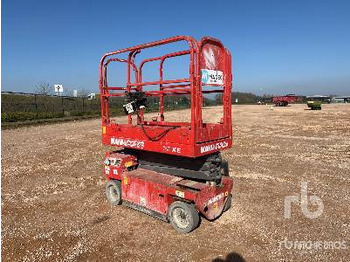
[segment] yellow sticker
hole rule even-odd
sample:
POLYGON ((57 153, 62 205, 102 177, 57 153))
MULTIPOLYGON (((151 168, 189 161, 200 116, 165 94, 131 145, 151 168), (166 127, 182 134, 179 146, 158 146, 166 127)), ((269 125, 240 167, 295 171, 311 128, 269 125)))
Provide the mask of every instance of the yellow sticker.
POLYGON ((123 181, 126 186, 128 184, 128 180, 127 177, 125 177, 124 176, 123 181))
POLYGON ((218 203, 216 201, 213 205, 214 210, 215 209, 218 209, 218 203))
POLYGON ((184 192, 177 190, 175 192, 176 197, 177 196, 182 198, 186 197, 184 195, 184 192))
POLYGON ((106 126, 102 126, 102 133, 105 134, 106 134, 106 126))
POLYGON ((133 161, 129 161, 124 164, 124 165, 126 168, 132 166, 133 165, 133 161))

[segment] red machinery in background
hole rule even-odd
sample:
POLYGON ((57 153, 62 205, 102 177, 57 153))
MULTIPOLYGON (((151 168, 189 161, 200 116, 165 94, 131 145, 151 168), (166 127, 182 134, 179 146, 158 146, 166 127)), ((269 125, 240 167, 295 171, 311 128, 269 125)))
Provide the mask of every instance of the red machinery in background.
POLYGON ((205 36, 199 42, 188 36, 178 36, 108 53, 103 56, 100 63, 100 83, 103 144, 123 148, 119 151, 106 153, 104 172, 107 178, 106 193, 109 202, 115 205, 123 204, 170 222, 178 231, 188 233, 199 225, 199 214, 210 220, 215 219, 230 207, 233 182, 228 176, 228 164, 221 159, 220 151, 230 148, 232 144, 231 98, 232 81, 231 66, 231 55, 219 40, 205 36), (191 107, 190 122, 167 122, 164 110, 165 96, 190 96, 191 107), (222 95, 223 115, 218 123, 204 123, 202 115, 203 95, 217 93, 222 95), (177 79, 165 79, 164 61, 183 56, 189 57, 188 77, 177 79), (189 49, 167 53, 154 57, 147 57, 137 63, 136 58, 143 50, 161 46, 165 47, 176 42, 186 42, 189 49), (108 86, 108 65, 113 62, 125 63, 127 77, 125 86, 108 86), (127 123, 119 123, 110 117, 110 101, 115 97, 125 97, 123 108, 128 117, 127 123), (147 122, 144 114, 148 97, 159 97, 159 114, 147 122), (159 78, 154 81, 143 81, 143 70, 145 65, 152 64, 159 62, 159 78))
POLYGON ((297 99, 297 97, 293 94, 287 94, 289 95, 273 97, 272 101, 275 105, 276 106, 286 106, 291 103, 294 103, 297 99))

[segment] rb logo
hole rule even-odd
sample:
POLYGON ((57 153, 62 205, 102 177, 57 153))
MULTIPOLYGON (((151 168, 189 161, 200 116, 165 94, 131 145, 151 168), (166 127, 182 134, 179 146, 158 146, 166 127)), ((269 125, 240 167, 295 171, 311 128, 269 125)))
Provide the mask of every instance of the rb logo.
POLYGON ((324 209, 324 205, 322 199, 315 195, 310 196, 310 202, 315 205, 315 203, 318 207, 316 211, 311 212, 308 208, 307 184, 307 182, 301 182, 301 193, 300 197, 296 195, 291 196, 287 196, 285 197, 284 206, 284 218, 289 219, 291 218, 291 203, 293 202, 300 203, 301 210, 304 215, 308 218, 310 219, 314 219, 322 215, 324 209))

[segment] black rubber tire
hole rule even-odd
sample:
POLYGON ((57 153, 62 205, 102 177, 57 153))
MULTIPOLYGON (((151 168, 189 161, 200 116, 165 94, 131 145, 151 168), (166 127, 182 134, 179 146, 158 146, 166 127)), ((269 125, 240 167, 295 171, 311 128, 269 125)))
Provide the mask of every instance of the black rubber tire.
POLYGON ((224 160, 223 160, 221 164, 221 174, 224 176, 229 176, 229 166, 228 161, 224 160))
POLYGON ((198 213, 192 204, 184 203, 186 202, 176 201, 171 204, 169 210, 168 215, 170 222, 174 228, 176 230, 181 233, 188 233, 198 227, 199 223, 199 215, 198 213), (186 218, 181 218, 177 217, 181 214, 186 216, 186 218), (178 221, 180 220, 187 220, 181 225, 182 221, 178 221))
POLYGON ((228 211, 231 207, 232 203, 232 194, 230 194, 227 198, 223 211, 224 212, 228 211))
POLYGON ((122 202, 122 194, 121 185, 120 181, 116 180, 111 180, 106 183, 106 188, 105 192, 108 202, 113 205, 120 205, 122 202))

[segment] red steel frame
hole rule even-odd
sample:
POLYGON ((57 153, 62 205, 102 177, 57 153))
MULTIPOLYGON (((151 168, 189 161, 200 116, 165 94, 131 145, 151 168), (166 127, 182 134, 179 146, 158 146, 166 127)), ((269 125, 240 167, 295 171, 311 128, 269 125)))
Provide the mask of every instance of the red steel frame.
POLYGON ((232 147, 231 100, 232 79, 231 66, 231 55, 219 40, 209 37, 205 37, 198 41, 188 36, 177 36, 174 37, 119 50, 104 54, 100 62, 100 91, 102 122, 103 144, 110 145, 190 157, 196 157, 220 151, 232 147), (133 117, 129 115, 127 124, 117 123, 110 118, 109 107, 109 98, 125 96, 125 92, 134 92, 136 91, 144 92, 146 97, 158 96, 160 100, 160 105, 159 109, 160 119, 148 122, 144 120, 143 112, 140 112, 140 118, 133 124, 133 117), (164 96, 174 96, 177 95, 191 95, 191 122, 166 122, 164 115, 164 96), (203 123, 202 116, 203 93, 221 93, 223 102, 223 117, 219 123, 203 123), (189 72, 189 78, 167 80, 163 79, 163 66, 165 60, 184 55, 190 55, 189 72), (188 42, 189 49, 146 59, 137 67, 134 61, 137 54, 143 49, 169 44, 183 41, 188 42), (127 80, 126 87, 109 87, 107 81, 107 68, 110 62, 121 62, 127 64, 127 80), (159 61, 159 81, 142 82, 142 70, 145 64, 154 61, 159 61), (201 69, 218 70, 223 72, 223 84, 202 84, 201 69), (214 62, 208 69, 206 55, 210 53, 214 62), (159 86, 159 90, 144 90, 145 87, 159 86), (127 59, 122 59, 115 56, 128 53, 127 59), (131 68, 133 69, 135 82, 131 84, 131 68), (219 87, 214 90, 206 90, 206 86, 219 87), (148 137, 161 137, 155 141, 148 137))

